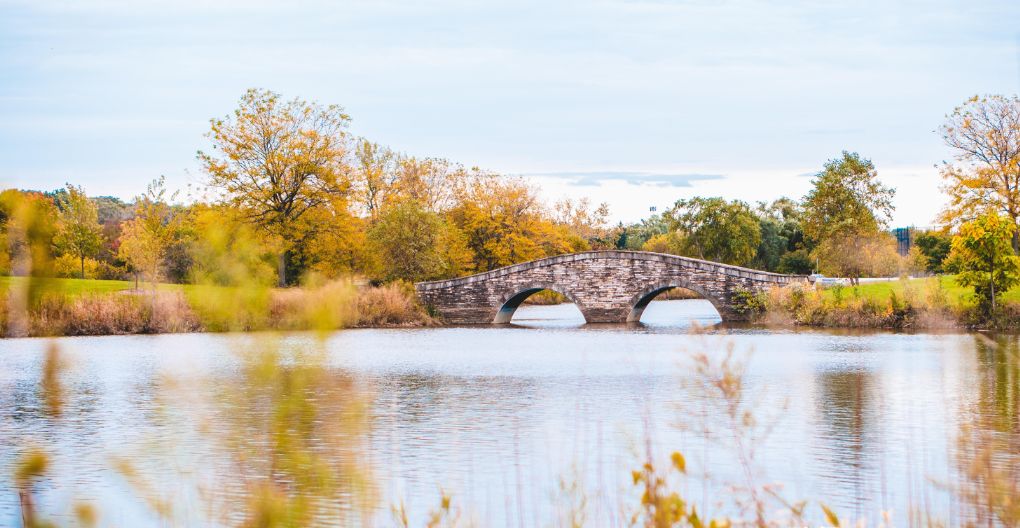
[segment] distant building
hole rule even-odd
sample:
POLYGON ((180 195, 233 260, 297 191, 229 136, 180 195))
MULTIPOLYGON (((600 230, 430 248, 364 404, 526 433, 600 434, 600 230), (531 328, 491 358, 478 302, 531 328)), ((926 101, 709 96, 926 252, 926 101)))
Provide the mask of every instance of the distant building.
POLYGON ((892 230, 892 234, 896 238, 897 244, 897 251, 899 255, 904 257, 908 255, 911 246, 912 246, 915 229, 914 227, 907 227, 903 228, 896 228, 892 230))

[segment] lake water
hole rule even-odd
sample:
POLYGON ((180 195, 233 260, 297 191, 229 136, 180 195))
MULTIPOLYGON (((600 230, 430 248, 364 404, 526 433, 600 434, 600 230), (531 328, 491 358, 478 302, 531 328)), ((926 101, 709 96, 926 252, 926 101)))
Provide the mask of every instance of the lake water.
MULTIPOLYGON (((332 365, 352 373, 368 391, 371 409, 364 460, 378 489, 378 525, 391 525, 389 506, 403 504, 416 527, 438 503, 442 487, 462 514, 485 526, 549 526, 568 500, 561 483, 576 481, 586 498, 587 524, 617 527, 637 496, 629 478, 648 448, 658 458, 680 450, 688 458, 689 474, 676 485, 703 513, 735 514, 726 491, 746 476, 726 442, 728 428, 717 429, 723 443, 707 440, 699 430, 679 426, 715 412, 690 387, 690 354, 701 351, 718 359, 730 345, 738 355, 752 351, 745 379, 754 407, 774 425, 757 450, 755 479, 782 484, 783 498, 825 503, 843 516, 876 524, 882 511, 891 511, 899 526, 910 525, 909 511, 923 510, 955 523, 958 507, 934 481, 952 481, 951 448, 962 425, 992 418, 1006 434, 1016 430, 1017 377, 1012 336, 996 349, 984 338, 964 333, 931 334, 722 325, 708 301, 653 302, 638 325, 586 325, 573 305, 521 307, 510 326, 346 330, 330 334, 324 343, 332 365), (705 335, 692 331, 692 322, 707 328, 705 335)), ((198 503, 185 484, 194 474, 209 472, 210 432, 197 425, 208 412, 211 381, 237 369, 238 355, 256 336, 192 334, 57 339, 65 360, 66 408, 59 418, 46 415, 39 379, 48 339, 0 340, 0 524, 20 526, 18 498, 10 478, 18 451, 40 445, 52 455, 52 471, 39 486, 44 506, 59 518, 73 499, 96 505, 104 526, 159 526, 136 490, 114 467, 119 458, 150 465, 155 451, 164 467, 155 484, 173 503, 198 503)), ((315 346, 316 336, 300 332, 283 337, 289 347, 315 346)), ((817 522, 822 511, 810 505, 810 518, 817 522)))

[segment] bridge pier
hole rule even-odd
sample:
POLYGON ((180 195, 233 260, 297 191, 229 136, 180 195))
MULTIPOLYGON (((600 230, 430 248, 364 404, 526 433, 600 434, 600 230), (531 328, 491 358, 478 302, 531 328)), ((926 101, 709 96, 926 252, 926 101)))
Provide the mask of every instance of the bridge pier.
POLYGON ((724 321, 742 320, 747 318, 735 309, 734 296, 740 289, 755 291, 766 289, 774 285, 805 280, 800 276, 781 275, 683 257, 644 252, 620 251, 595 251, 563 255, 522 263, 483 273, 450 280, 418 283, 416 287, 420 300, 435 309, 449 324, 467 324, 510 323, 514 313, 527 297, 543 289, 556 291, 575 304, 588 323, 620 323, 638 321, 650 301, 661 292, 674 287, 683 287, 697 292, 713 304, 724 321))

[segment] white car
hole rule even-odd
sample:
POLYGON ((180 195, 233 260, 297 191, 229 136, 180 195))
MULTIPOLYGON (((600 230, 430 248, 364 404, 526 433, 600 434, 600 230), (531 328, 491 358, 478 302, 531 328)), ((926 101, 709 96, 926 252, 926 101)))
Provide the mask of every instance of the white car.
POLYGON ((826 277, 821 274, 813 274, 809 276, 809 281, 816 285, 820 285, 824 287, 829 287, 837 284, 848 285, 850 281, 847 279, 826 277))

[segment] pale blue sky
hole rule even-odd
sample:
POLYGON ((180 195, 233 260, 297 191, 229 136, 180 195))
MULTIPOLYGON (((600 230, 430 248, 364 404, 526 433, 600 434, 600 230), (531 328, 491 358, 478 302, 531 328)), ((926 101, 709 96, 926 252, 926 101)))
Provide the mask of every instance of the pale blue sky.
POLYGON ((551 200, 567 194, 609 202, 616 220, 638 220, 655 204, 660 210, 679 198, 715 195, 752 201, 805 194, 811 174, 846 148, 873 159, 883 180, 899 189, 895 225, 928 225, 943 201, 934 164, 950 155, 934 131, 952 108, 976 93, 1016 93, 1020 82, 1017 41, 1020 25, 1019 1, 630 1, 389 1, 313 2, 107 1, 61 2, 0 0, 0 184, 50 190, 69 182, 83 184, 89 193, 132 197, 162 173, 175 188, 201 177, 194 162, 195 150, 206 148, 208 119, 229 114, 246 88, 257 87, 344 107, 353 119, 351 131, 416 156, 434 156, 533 179, 551 200))

